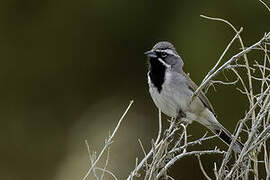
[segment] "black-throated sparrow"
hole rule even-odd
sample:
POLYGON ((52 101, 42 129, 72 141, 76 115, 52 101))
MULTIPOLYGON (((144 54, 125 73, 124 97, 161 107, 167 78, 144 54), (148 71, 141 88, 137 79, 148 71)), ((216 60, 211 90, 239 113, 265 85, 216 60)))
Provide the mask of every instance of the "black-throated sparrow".
MULTIPOLYGON (((217 121, 213 108, 211 104, 207 98, 202 92, 190 103, 191 98, 194 92, 197 88, 197 86, 183 70, 184 63, 172 44, 168 42, 159 42, 149 51, 145 53, 149 58, 149 67, 148 78, 149 90, 152 98, 156 106, 165 114, 170 117, 179 118, 184 118, 191 122, 196 121, 207 127, 209 129, 214 133, 218 135, 218 137, 228 145, 231 143, 233 137, 231 133, 227 130, 217 121)), ((243 145, 237 139, 233 146, 233 150, 240 153, 243 147, 243 145)))

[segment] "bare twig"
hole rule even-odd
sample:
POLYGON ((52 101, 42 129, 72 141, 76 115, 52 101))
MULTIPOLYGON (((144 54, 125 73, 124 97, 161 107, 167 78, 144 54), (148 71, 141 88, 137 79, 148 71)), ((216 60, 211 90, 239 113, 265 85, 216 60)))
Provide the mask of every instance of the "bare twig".
POLYGON ((118 123, 114 130, 112 134, 107 141, 106 141, 104 146, 100 153, 96 159, 94 163, 92 163, 92 165, 88 170, 83 179, 84 180, 88 177, 92 170, 100 159, 103 154, 108 147, 112 142, 112 140, 114 137, 119 128, 122 121, 126 115, 132 104, 133 104, 133 99, 128 106, 126 110, 118 122, 118 123))
POLYGON ((184 157, 193 155, 197 155, 214 154, 222 154, 226 153, 223 151, 217 150, 219 149, 215 149, 213 150, 197 151, 185 152, 187 153, 182 153, 176 156, 168 162, 164 168, 162 168, 162 169, 157 176, 157 178, 159 178, 164 175, 164 174, 175 162, 184 157))
POLYGON ((260 0, 259 0, 267 9, 270 13, 270 8, 264 1, 260 0))
POLYGON ((159 110, 159 129, 157 138, 155 143, 156 145, 159 141, 161 136, 162 130, 162 114, 160 108, 159 110))
MULTIPOLYGON (((240 29, 229 43, 225 49, 215 65, 208 73, 205 77, 202 82, 204 82, 209 76, 210 75, 216 70, 221 61, 224 57, 226 53, 229 49, 233 43, 236 39, 237 37, 238 39, 239 34, 242 32, 243 28, 241 27, 240 29)), ((202 17, 204 17, 203 15, 202 17)))
POLYGON ((113 177, 114 180, 118 180, 118 178, 110 171, 102 168, 96 167, 94 168, 96 169, 109 174, 113 177))
POLYGON ((198 163, 199 161, 200 168, 203 174, 207 180, 211 180, 211 179, 208 175, 204 169, 199 155, 197 155, 198 163))
MULTIPOLYGON (((85 142, 87 149, 89 157, 89 159, 91 163, 92 166, 96 158, 96 153, 94 152, 93 156, 90 151, 89 145, 86 139, 85 142)), ((99 179, 97 175, 96 170, 97 169, 93 168, 93 172, 94 176, 96 179, 96 180, 100 180, 99 179)))
POLYGON ((104 170, 101 175, 100 180, 103 180, 105 172, 106 171, 108 171, 106 169, 108 165, 109 161, 110 153, 110 147, 108 147, 107 152, 107 156, 103 170, 104 170))
POLYGON ((265 36, 260 40, 254 44, 242 51, 236 54, 231 58, 227 61, 214 72, 205 79, 197 89, 194 93, 192 100, 196 97, 198 96, 198 95, 201 91, 207 84, 207 83, 212 79, 219 73, 227 66, 241 57, 245 54, 247 53, 255 47, 260 46, 266 39, 266 37, 270 36, 270 33, 267 34, 269 35, 265 37, 265 36))
POLYGON ((138 141, 141 147, 145 157, 146 156, 147 156, 146 152, 140 139, 138 139, 138 141))

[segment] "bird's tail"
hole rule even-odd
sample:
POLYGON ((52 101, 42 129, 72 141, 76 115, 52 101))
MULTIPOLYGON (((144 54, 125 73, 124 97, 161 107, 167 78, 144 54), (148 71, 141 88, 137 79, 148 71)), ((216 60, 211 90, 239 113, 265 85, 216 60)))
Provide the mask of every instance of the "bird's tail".
MULTIPOLYGON (((199 121, 201 124, 205 126, 209 129, 215 134, 224 142, 229 146, 234 138, 232 134, 218 122, 212 113, 208 113, 207 116, 207 118, 201 118, 199 121)), ((235 152, 240 153, 242 150, 244 146, 243 145, 240 141, 236 139, 232 147, 235 152)))
MULTIPOLYGON (((229 146, 231 143, 234 137, 233 137, 231 133, 220 124, 219 123, 219 128, 216 128, 212 130, 215 134, 217 134, 219 138, 229 146)), ((235 152, 240 153, 241 153, 242 149, 243 149, 243 145, 240 141, 236 139, 232 147, 235 152)))

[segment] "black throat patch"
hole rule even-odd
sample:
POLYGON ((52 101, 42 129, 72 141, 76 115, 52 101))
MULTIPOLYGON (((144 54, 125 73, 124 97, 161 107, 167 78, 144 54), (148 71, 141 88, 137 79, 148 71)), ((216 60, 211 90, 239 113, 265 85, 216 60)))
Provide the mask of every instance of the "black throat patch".
POLYGON ((165 74, 166 68, 158 59, 154 58, 150 58, 149 63, 149 69, 150 73, 149 74, 151 81, 153 84, 157 89, 159 93, 161 92, 163 83, 164 83, 165 78, 165 74))

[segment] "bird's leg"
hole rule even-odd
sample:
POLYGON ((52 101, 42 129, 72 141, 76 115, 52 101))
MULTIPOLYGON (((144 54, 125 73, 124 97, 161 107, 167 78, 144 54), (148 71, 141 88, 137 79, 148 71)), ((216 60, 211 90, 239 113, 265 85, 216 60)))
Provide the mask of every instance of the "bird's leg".
POLYGON ((192 122, 192 120, 190 120, 187 118, 187 114, 180 109, 178 112, 177 121, 178 119, 180 123, 182 123, 191 124, 192 122))
POLYGON ((186 114, 180 109, 178 112, 177 119, 179 119, 186 118, 186 114))

